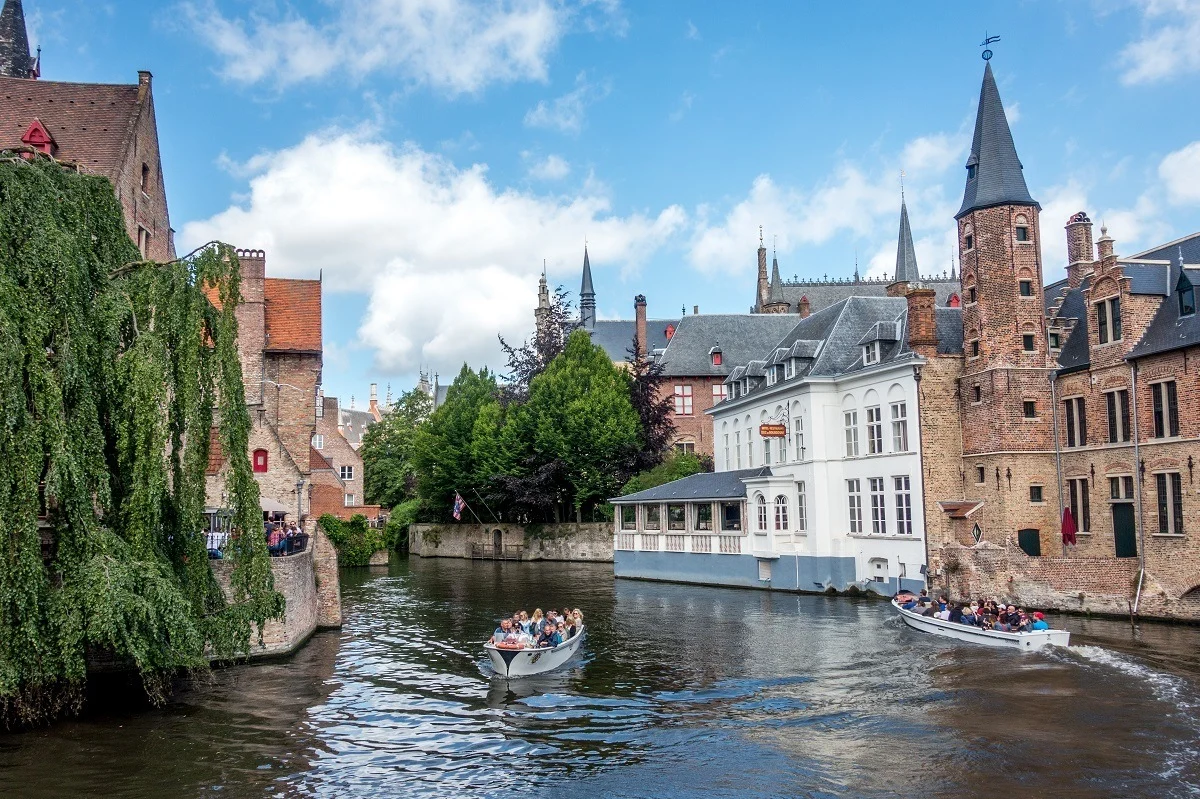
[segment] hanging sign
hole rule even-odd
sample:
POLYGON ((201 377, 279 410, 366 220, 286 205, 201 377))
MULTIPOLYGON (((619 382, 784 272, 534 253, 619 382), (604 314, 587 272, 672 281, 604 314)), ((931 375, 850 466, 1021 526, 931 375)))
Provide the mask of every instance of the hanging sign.
POLYGON ((761 424, 759 431, 762 438, 786 438, 787 434, 787 427, 783 424, 761 424))
POLYGON ((982 535, 982 531, 978 523, 975 523, 971 533, 973 538, 976 543, 980 542, 982 535))

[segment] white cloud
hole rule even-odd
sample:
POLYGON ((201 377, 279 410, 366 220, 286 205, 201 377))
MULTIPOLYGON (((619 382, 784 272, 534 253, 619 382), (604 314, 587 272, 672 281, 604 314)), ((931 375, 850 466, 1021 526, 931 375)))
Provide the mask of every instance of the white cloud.
POLYGON ((635 263, 651 254, 684 227, 688 216, 676 205, 654 214, 613 215, 608 198, 588 182, 575 196, 542 196, 490 184, 485 164, 459 168, 444 157, 413 146, 395 146, 361 131, 328 130, 311 135, 293 147, 261 154, 241 167, 250 173, 247 199, 208 219, 187 223, 180 234, 181 251, 210 238, 267 250, 270 275, 314 277, 323 271, 326 290, 368 292, 368 311, 358 330, 358 344, 373 352, 376 367, 388 375, 412 372, 419 363, 433 364, 445 373, 467 360, 474 365, 500 365, 496 333, 518 340, 530 334, 538 274, 547 258, 552 276, 571 286, 577 278, 584 235, 589 235, 593 267, 635 263))
POLYGON ((1005 116, 1010 125, 1016 125, 1019 121, 1021 117, 1019 102, 1015 102, 1004 107, 1005 116))
POLYGON ((685 30, 685 38, 691 40, 700 41, 702 37, 696 25, 689 19, 686 23, 685 30))
POLYGON ((553 154, 531 164, 527 171, 528 176, 534 180, 555 181, 565 178, 571 171, 570 164, 560 156, 553 154))
POLYGON ((680 97, 675 109, 669 116, 670 121, 675 122, 680 122, 691 108, 695 99, 695 95, 685 90, 680 97))
POLYGON ((1065 182, 1040 192, 1043 198, 1040 216, 1041 245, 1046 281, 1051 282, 1064 276, 1067 259, 1064 227, 1072 215, 1080 211, 1087 212, 1095 225, 1094 238, 1100 238, 1100 227, 1106 227, 1109 234, 1115 241, 1117 254, 1127 254, 1171 238, 1172 232, 1170 226, 1162 220, 1162 211, 1149 192, 1142 193, 1129 207, 1103 208, 1090 208, 1087 187, 1079 178, 1070 178, 1065 182))
POLYGON ((348 73, 357 77, 377 72, 399 75, 417 85, 428 85, 453 95, 476 92, 488 84, 547 79, 547 59, 575 21, 593 31, 607 18, 622 26, 618 2, 535 0, 339 0, 329 18, 314 22, 300 15, 285 4, 280 12, 274 4, 260 4, 243 16, 226 17, 212 0, 187 0, 179 6, 183 20, 221 58, 220 74, 231 81, 250 84, 265 82, 283 86, 348 73))
POLYGON ((1167 187, 1169 200, 1174 203, 1181 204, 1200 203, 1200 141, 1196 141, 1166 156, 1162 161, 1158 169, 1159 176, 1167 187))
POLYGON ((1119 55, 1119 63, 1125 68, 1120 80, 1127 85, 1151 83, 1200 71, 1200 49, 1195 45, 1200 38, 1200 0, 1138 0, 1143 16, 1141 36, 1126 46, 1119 55))
POLYGON ((607 96, 611 90, 609 82, 593 83, 588 80, 585 71, 576 76, 576 89, 549 102, 543 100, 527 112, 524 118, 525 126, 547 128, 570 134, 578 134, 582 130, 587 108, 607 96))

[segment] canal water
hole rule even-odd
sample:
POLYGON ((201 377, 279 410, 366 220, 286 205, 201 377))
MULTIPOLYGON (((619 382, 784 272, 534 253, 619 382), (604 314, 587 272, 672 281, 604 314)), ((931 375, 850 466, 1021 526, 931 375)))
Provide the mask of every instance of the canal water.
POLYGON ((293 659, 224 670, 197 684, 182 686, 168 706, 152 710, 95 709, 83 718, 19 735, 0 736, 0 796, 7 797, 526 797, 1180 797, 1200 795, 1200 628, 1075 619, 1053 620, 1074 632, 1071 650, 1026 654, 946 642, 906 629, 879 601, 618 581, 606 565, 487 563, 415 559, 382 569, 343 572, 345 629, 318 635, 293 659), (491 676, 479 648, 500 613, 534 606, 583 608, 589 628, 582 659, 562 673, 506 683, 491 676))

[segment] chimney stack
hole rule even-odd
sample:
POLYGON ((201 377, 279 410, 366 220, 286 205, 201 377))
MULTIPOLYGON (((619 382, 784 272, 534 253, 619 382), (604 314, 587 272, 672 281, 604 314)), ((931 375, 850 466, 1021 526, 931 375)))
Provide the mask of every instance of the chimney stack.
POLYGON ((379 414, 377 392, 377 383, 372 382, 370 385, 369 406, 368 411, 379 421, 379 414))
POLYGON ((907 318, 908 328, 908 343, 910 348, 919 355, 931 356, 936 354, 937 339, 935 310, 936 294, 932 288, 919 287, 910 289, 906 296, 908 308, 907 318))
POLYGON ((693 314, 698 316, 699 312, 699 307, 698 305, 694 305, 693 314))
POLYGON ((638 357, 645 357, 648 351, 647 340, 647 305, 645 296, 640 294, 635 297, 635 326, 636 348, 638 357))
POLYGON ((811 304, 806 295, 802 296, 798 304, 798 312, 801 318, 807 318, 811 312, 811 304))
POLYGON ((1067 234, 1068 263, 1067 270, 1068 281, 1071 288, 1078 288, 1081 284, 1086 273, 1091 268, 1095 256, 1093 247, 1092 230, 1092 222, 1085 212, 1081 211, 1072 216, 1065 227, 1067 234))
POLYGON ((1098 255, 1100 261, 1107 261, 1115 259, 1114 246, 1114 240, 1108 236, 1106 227, 1102 226, 1101 231, 1101 237, 1097 243, 1098 255))

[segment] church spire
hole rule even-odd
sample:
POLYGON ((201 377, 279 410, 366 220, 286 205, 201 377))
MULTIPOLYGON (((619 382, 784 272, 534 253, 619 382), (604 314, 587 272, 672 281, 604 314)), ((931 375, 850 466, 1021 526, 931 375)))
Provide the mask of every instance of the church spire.
POLYGON ((1040 207, 1029 192, 989 61, 985 67, 970 155, 966 164, 967 177, 962 206, 955 217, 960 218, 975 210, 1008 204, 1040 207))
POLYGON ((589 330, 595 327, 596 308, 595 293, 593 285, 588 249, 585 242, 585 251, 582 280, 580 295, 580 320, 583 326, 589 330))
POLYGON ((773 258, 773 262, 769 292, 769 303, 773 304, 777 303, 784 302, 784 298, 780 273, 777 258, 773 258))
POLYGON ((0 11, 0 76, 28 79, 37 78, 37 69, 30 52, 26 26, 21 0, 5 0, 3 7, 0 11))
POLYGON ((902 199, 900 222, 895 271, 893 282, 918 283, 920 279, 907 209, 905 201, 902 199))

